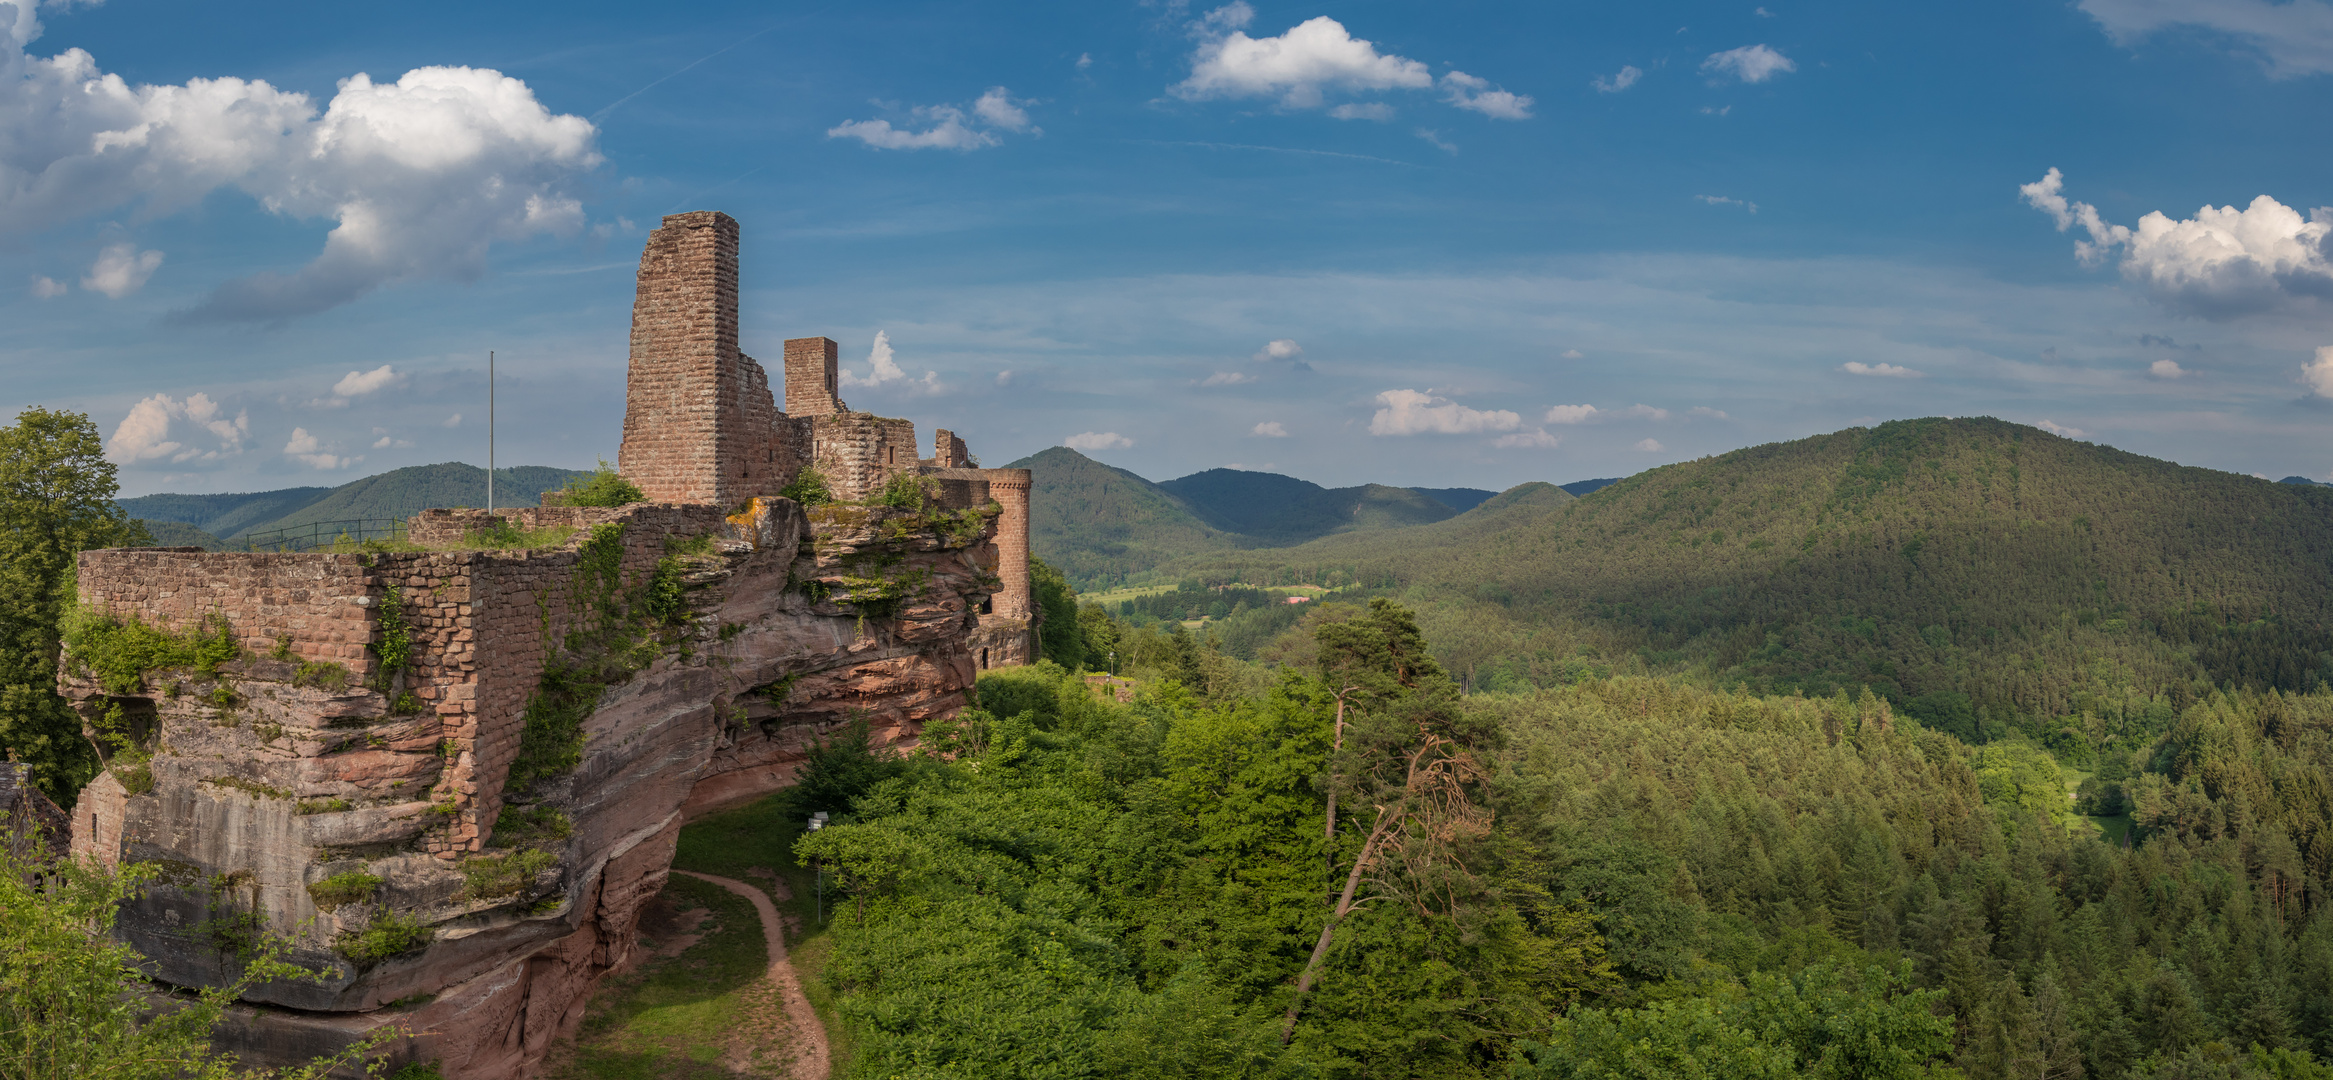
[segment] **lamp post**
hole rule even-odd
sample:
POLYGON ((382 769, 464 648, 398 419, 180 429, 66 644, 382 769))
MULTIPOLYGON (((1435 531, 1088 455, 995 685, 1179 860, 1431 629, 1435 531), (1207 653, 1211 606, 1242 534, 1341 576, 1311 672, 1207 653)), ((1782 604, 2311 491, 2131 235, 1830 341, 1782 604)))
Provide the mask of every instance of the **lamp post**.
MULTIPOLYGON (((816 876, 816 898, 814 910, 816 914, 815 922, 819 925, 823 925, 823 867, 821 863, 813 863, 816 876)), ((827 822, 829 815, 827 811, 819 811, 808 820, 808 830, 814 832, 820 830, 827 822)))

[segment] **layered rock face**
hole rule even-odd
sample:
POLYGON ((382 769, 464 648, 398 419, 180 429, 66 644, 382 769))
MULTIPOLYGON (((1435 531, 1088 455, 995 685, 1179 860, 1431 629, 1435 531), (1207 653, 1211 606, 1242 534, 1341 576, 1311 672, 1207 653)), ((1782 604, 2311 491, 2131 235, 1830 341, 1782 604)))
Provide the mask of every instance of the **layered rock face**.
POLYGON ((88 551, 78 566, 82 601, 100 624, 65 656, 60 683, 112 757, 73 811, 76 855, 154 864, 160 882, 121 916, 120 929, 171 985, 218 985, 233 978, 238 954, 261 932, 294 940, 292 959, 323 977, 258 986, 226 1041, 256 1064, 302 1059, 392 1022, 416 1033, 391 1045, 394 1060, 438 1059, 446 1077, 527 1077, 552 1040, 572 1030, 596 981, 629 960, 639 911, 661 887, 684 819, 785 786, 813 738, 862 714, 883 740, 902 741, 961 707, 975 676, 978 615, 999 587, 995 505, 827 506, 808 512, 785 498, 755 498, 733 516, 714 506, 645 504, 611 510, 551 508, 507 514, 545 546, 507 551, 476 546, 482 511, 432 511, 414 520, 412 537, 435 550, 336 554, 228 554, 169 549, 88 551), (122 642, 146 628, 208 637, 208 664, 141 671, 122 642))

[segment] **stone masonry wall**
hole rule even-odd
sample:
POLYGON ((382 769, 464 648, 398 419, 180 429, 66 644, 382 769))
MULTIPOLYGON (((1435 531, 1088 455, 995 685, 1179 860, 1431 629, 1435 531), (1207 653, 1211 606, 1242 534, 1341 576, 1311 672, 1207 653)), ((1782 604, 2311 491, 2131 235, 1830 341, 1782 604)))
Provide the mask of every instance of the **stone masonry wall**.
POLYGON ((844 411, 814 418, 813 465, 826 477, 837 498, 860 500, 881 489, 891 474, 916 471, 922 466, 913 422, 860 412, 844 411))
POLYGON ((965 441, 947 429, 936 429, 935 435, 934 457, 927 463, 935 467, 946 469, 965 468, 971 465, 969 449, 965 441))
POLYGON ((738 225, 725 214, 701 211, 667 216, 646 244, 637 281, 623 440, 618 454, 619 470, 653 500, 735 506, 754 495, 775 493, 791 480, 799 463, 791 446, 784 445, 766 372, 738 349, 738 225))
POLYGON ((824 337, 788 339, 784 344, 784 409, 790 416, 801 417, 825 416, 847 409, 838 397, 839 348, 836 342, 824 337))

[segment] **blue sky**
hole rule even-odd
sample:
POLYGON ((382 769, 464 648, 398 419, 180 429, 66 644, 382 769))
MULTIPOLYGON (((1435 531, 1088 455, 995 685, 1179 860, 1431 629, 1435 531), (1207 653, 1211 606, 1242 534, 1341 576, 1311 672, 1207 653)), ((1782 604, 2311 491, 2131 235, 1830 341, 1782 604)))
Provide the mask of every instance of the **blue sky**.
POLYGON ((852 406, 960 431, 991 464, 1064 443, 1156 479, 1232 464, 1323 482, 1489 487, 1600 476, 1889 418, 1988 413, 2188 463, 2253 474, 2333 477, 2333 210, 2322 122, 2333 71, 2333 7, 2322 0, 2085 0, 2069 3, 1665 5, 1340 3, 915 5, 42 4, 0 4, 0 417, 31 404, 88 411, 108 438, 128 494, 330 484, 400 465, 484 458, 484 354, 498 351, 501 461, 583 467, 616 451, 633 272, 645 234, 665 212, 721 208, 744 225, 744 346, 774 360, 782 338, 823 334, 841 341, 852 406))

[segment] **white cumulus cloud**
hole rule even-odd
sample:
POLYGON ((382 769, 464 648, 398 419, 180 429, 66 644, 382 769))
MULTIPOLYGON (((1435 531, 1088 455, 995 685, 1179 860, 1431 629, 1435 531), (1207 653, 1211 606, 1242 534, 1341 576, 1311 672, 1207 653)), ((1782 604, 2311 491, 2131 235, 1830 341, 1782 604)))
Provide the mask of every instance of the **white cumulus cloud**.
POLYGON ((1041 134, 1023 107, 1027 102, 1016 103, 1005 87, 997 86, 989 89, 974 103, 973 113, 992 126, 1008 131, 1041 134))
POLYGON ((2313 0, 2081 0, 2080 9, 2092 16, 2115 43, 2129 48, 2142 38, 2175 27, 2188 27, 2236 42, 2257 56, 2273 79, 2333 72, 2333 5, 2313 0))
POLYGON ((2118 249, 2122 250, 2121 274, 2173 309, 2210 319, 2221 319, 2286 306, 2297 301, 2333 297, 2333 263, 2326 258, 2333 243, 2333 208, 2319 207, 2306 216, 2263 193, 2244 208, 2203 206, 2192 218, 2175 220, 2157 210, 2142 217, 2134 228, 2105 221, 2094 205, 2065 197, 2061 172, 2051 167, 2042 179, 2018 188, 2025 202, 2050 215, 2061 233, 2078 224, 2088 238, 2075 242, 2076 257, 2086 265, 2097 265, 2118 249))
POLYGON ((1701 70, 1706 73, 1731 76, 1745 83, 1753 84, 1763 82, 1778 75, 1795 71, 1795 63, 1778 51, 1764 44, 1755 44, 1711 54, 1701 65, 1701 70))
POLYGON ((1543 429, 1532 430, 1502 436, 1494 440, 1494 446, 1501 448, 1553 449, 1559 446, 1561 441, 1560 437, 1552 435, 1543 429))
POLYGON ((1638 82, 1644 73, 1633 65, 1625 65, 1610 78, 1598 77, 1590 83, 1599 93, 1617 93, 1627 90, 1638 82))
POLYGON ((1756 203, 1724 196, 1696 195, 1696 199, 1712 206, 1741 206, 1749 213, 1754 215, 1759 211, 1756 203))
POLYGON ((1107 450, 1129 448, 1134 445, 1134 440, 1114 432, 1093 432, 1089 431, 1069 436, 1064 441, 1064 446, 1084 452, 1095 452, 1107 450))
POLYGON ((1275 339, 1270 341, 1254 356, 1257 361, 1289 360, 1302 354, 1303 350, 1299 343, 1292 339, 1275 339))
POLYGON ((38 299, 47 300, 65 295, 70 290, 68 285, 45 276, 35 275, 32 280, 30 288, 31 294, 38 299))
POLYGON ((1496 88, 1490 81, 1454 70, 1442 76, 1441 85, 1447 102, 1457 107, 1481 113, 1494 119, 1523 120, 1531 118, 1532 98, 1496 88))
POLYGON ((1599 411, 1592 405, 1582 404, 1580 405, 1557 405, 1549 408, 1543 418, 1543 422, 1554 424, 1577 424, 1582 423, 1598 415, 1599 411))
POLYGON ((2150 364, 2149 373, 2152 377, 2169 380, 2181 378, 2191 374, 2175 361, 2168 359, 2158 359, 2150 364))
POLYGON ((2333 400, 2333 345, 2316 348, 2313 360, 2302 367, 2302 380, 2316 396, 2333 400))
POLYGON ((241 411, 231 420, 225 417, 219 404, 199 391, 180 401, 162 393, 140 400, 119 423, 107 445, 108 455, 119 464, 164 460, 174 464, 212 460, 241 453, 250 428, 247 411, 241 411), (172 437, 173 425, 182 420, 217 439, 216 449, 196 447, 172 437))
POLYGON ((1321 108, 1326 91, 1372 91, 1431 88, 1435 81, 1424 63, 1394 55, 1379 53, 1371 42, 1352 37, 1341 23, 1326 16, 1316 16, 1275 37, 1252 38, 1242 29, 1253 17, 1252 9, 1241 2, 1209 13, 1201 31, 1212 31, 1194 54, 1191 76, 1170 90, 1182 98, 1277 97, 1286 108, 1321 108))
POLYGON ((446 428, 457 428, 461 423, 463 418, 461 413, 456 412, 450 415, 441 425, 446 428))
POLYGON ((1646 438, 1634 444, 1634 449, 1643 452, 1662 452, 1666 447, 1656 439, 1646 438))
POLYGON ((1005 86, 991 87, 967 109, 949 104, 911 108, 902 126, 896 127, 889 120, 877 119, 842 122, 825 133, 831 138, 856 138, 872 148, 897 150, 948 149, 967 151, 1002 145, 998 131, 1043 135, 1024 108, 1032 102, 1014 100, 1005 86))
POLYGON ((844 387, 876 388, 890 383, 928 395, 943 393, 946 387, 937 380, 936 372, 928 370, 921 379, 910 379, 897 362, 886 332, 878 330, 869 354, 867 375, 861 375, 846 368, 841 373, 841 382, 844 387))
POLYGON ((100 293, 114 299, 120 299, 138 291, 161 265, 164 259, 163 252, 151 250, 139 252, 134 244, 122 243, 108 246, 101 253, 81 282, 83 288, 100 293))
POLYGON ((1575 360, 1584 358, 1584 354, 1579 350, 1574 348, 1564 350, 1559 356, 1563 359, 1575 360))
POLYGON ((1001 145, 1001 140, 993 134, 966 126, 963 111, 951 106, 917 107, 915 114, 920 121, 931 122, 931 126, 921 131, 896 128, 887 120, 880 119, 844 122, 826 131, 829 138, 855 138, 874 148, 899 150, 936 149, 969 150, 1001 145))
POLYGON ((1854 375, 1902 378, 1923 378, 1922 373, 1909 368, 1885 363, 1868 365, 1861 362, 1850 361, 1840 365, 1842 370, 1854 375))
POLYGON ((1382 407, 1374 413, 1369 430, 1373 436, 1404 436, 1420 434, 1464 434, 1513 431, 1521 426, 1521 417, 1510 410, 1476 410, 1427 393, 1406 389, 1383 391, 1376 398, 1382 407))
POLYGON ((1621 410, 1617 415, 1631 418, 1646 419, 1660 421, 1668 419, 1671 413, 1667 410, 1639 403, 1625 410, 1621 410))
POLYGON ((1256 376, 1246 373, 1217 371, 1200 382, 1201 387, 1209 387, 1229 385, 1236 385, 1255 382, 1256 376))
POLYGON ((1689 415, 1703 418, 1721 420, 1728 419, 1729 415, 1725 411, 1705 406, 1697 406, 1689 410, 1689 415))
MULTIPOLYGON (((387 84, 352 74, 320 109, 310 96, 235 77, 141 86, 102 70, 92 55, 76 47, 44 58, 29 51, 42 30, 28 3, 18 2, 12 20, 0 19, 0 234, 22 233, 81 217, 130 209, 151 217, 184 208, 221 189, 234 188, 288 219, 334 221, 321 252, 303 268, 227 281, 180 317, 187 319, 276 321, 345 303, 385 283, 417 277, 473 278, 483 272, 490 243, 576 229, 583 221, 581 205, 568 191, 576 176, 599 165, 593 125, 579 117, 550 114, 524 83, 487 69, 420 67, 387 84)), ((132 288, 160 257, 134 253, 92 273, 87 287, 107 292, 132 288)))
POLYGON ((1289 437, 1289 433, 1280 421, 1265 421, 1257 424, 1250 430, 1250 435, 1256 437, 1279 438, 1289 437))
POLYGON ((351 371, 333 386, 332 393, 338 397, 349 398, 367 395, 403 381, 404 377, 395 371, 393 365, 386 364, 369 372, 351 371))
POLYGON ((1326 114, 1334 119, 1388 121, 1394 118, 1395 112, 1391 106, 1383 103, 1344 103, 1329 109, 1326 114))
POLYGON ((2035 426, 2041 429, 2060 436, 2071 439, 2079 439, 2084 437, 2088 434, 2085 430, 2069 426, 2061 425, 2045 418, 2036 421, 2035 426))
POLYGON ((283 451, 285 455, 320 470, 333 470, 345 468, 362 458, 338 456, 317 437, 299 426, 295 428, 283 451))

